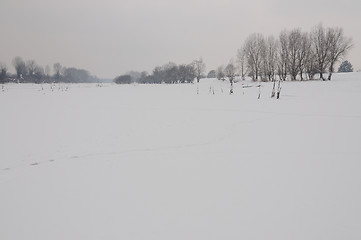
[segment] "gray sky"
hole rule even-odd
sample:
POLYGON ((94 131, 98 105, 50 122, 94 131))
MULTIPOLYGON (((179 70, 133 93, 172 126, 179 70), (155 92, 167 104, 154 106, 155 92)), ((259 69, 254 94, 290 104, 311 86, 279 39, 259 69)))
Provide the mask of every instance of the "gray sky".
POLYGON ((326 26, 339 26, 344 28, 345 36, 352 37, 355 46, 347 58, 353 65, 355 70, 361 69, 361 0, 332 1, 328 0, 305 0, 301 1, 279 0, 255 0, 251 1, 229 0, 104 0, 100 1, 88 0, 1 0, 0 15, 0 62, 6 63, 10 71, 14 72, 11 62, 15 56, 21 56, 24 60, 33 59, 42 66, 49 65, 59 62, 64 66, 82 68, 101 78, 111 78, 130 70, 145 70, 150 71, 156 66, 172 61, 176 63, 189 63, 196 58, 203 57, 209 71, 222 64, 227 64, 241 46, 246 37, 252 33, 259 32, 265 35, 273 34, 277 36, 281 30, 299 27, 305 31, 310 31, 312 27, 322 22, 326 26))

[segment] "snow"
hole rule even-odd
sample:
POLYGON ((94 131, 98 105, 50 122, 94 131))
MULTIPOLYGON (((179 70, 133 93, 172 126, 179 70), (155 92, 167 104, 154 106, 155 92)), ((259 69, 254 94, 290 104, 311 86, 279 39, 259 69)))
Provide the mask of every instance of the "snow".
POLYGON ((62 239, 90 240, 94 239, 208 239, 295 239, 361 239, 361 107, 361 73, 335 74, 331 81, 284 82, 280 100, 270 99, 272 83, 262 83, 261 99, 257 99, 258 91, 255 83, 246 81, 251 87, 242 89, 241 83, 236 83, 233 96, 229 94, 229 84, 212 79, 202 79, 197 96, 197 84, 173 85, 121 85, 107 84, 100 88, 93 84, 76 84, 51 91, 49 84, 44 86, 29 84, 8 84, 0 95, 0 239, 25 239, 29 240, 62 239))

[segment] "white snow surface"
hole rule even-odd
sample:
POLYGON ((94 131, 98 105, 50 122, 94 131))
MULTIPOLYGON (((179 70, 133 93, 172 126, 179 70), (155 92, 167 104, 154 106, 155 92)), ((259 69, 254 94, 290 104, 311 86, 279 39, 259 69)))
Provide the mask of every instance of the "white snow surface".
POLYGON ((241 82, 235 84, 234 95, 229 95, 229 83, 211 79, 202 79, 197 93, 197 84, 169 85, 120 85, 110 84, 99 87, 93 84, 58 85, 53 92, 48 85, 23 84, 7 84, 0 96, 0 240, 97 240, 102 239, 171 240, 210 240, 227 239, 282 240, 361 239, 361 73, 335 74, 333 81, 284 82, 280 100, 270 98, 272 83, 262 83, 261 99, 257 99, 258 91, 256 84, 249 81, 242 83, 251 87, 243 88, 241 82))

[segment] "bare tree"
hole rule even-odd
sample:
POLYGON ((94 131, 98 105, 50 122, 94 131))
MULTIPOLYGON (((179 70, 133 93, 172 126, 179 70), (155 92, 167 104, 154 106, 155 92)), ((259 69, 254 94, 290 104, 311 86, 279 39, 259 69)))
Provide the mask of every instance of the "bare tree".
POLYGON ((245 78, 248 72, 247 66, 247 62, 245 49, 244 46, 240 49, 238 49, 237 54, 237 60, 241 76, 242 80, 245 80, 245 78))
POLYGON ((308 61, 313 61, 310 59, 311 55, 312 43, 309 37, 309 34, 307 33, 303 33, 301 34, 300 43, 300 47, 297 58, 299 74, 302 82, 303 78, 303 75, 306 69, 306 66, 308 61))
POLYGON ((35 79, 35 83, 42 83, 45 76, 45 72, 44 68, 40 66, 36 66, 33 72, 33 75, 35 79))
POLYGON ((63 69, 62 65, 60 63, 56 63, 53 65, 54 73, 54 78, 57 80, 59 80, 61 76, 61 73, 63 69))
POLYGON ((177 64, 171 62, 163 66, 164 72, 165 70, 165 75, 164 82, 167 83, 178 83, 178 68, 177 64))
POLYGON ((230 94, 234 93, 233 92, 234 78, 235 80, 236 69, 233 63, 233 61, 229 61, 231 62, 225 67, 224 72, 225 74, 228 78, 230 82, 230 94))
POLYGON ((139 82, 139 80, 141 77, 141 72, 135 71, 129 71, 124 74, 126 75, 130 75, 133 83, 135 82, 139 82))
POLYGON ((274 81, 275 79, 277 65, 278 57, 278 43, 274 38, 273 36, 269 36, 266 40, 265 42, 265 46, 263 64, 263 71, 266 78, 270 81, 274 81))
POLYGON ((223 66, 219 66, 216 71, 216 76, 218 80, 224 80, 225 75, 224 72, 224 68, 223 66))
POLYGON ((287 73, 289 61, 288 44, 288 35, 286 31, 284 31, 280 33, 279 38, 279 52, 278 56, 279 56, 277 64, 277 68, 278 74, 280 79, 284 81, 287 79, 287 73))
POLYGON ((7 66, 5 64, 1 63, 0 64, 0 83, 2 84, 4 83, 7 76, 7 66))
POLYGON ((181 83, 189 83, 194 81, 195 75, 195 71, 192 65, 190 64, 180 64, 178 70, 179 79, 181 83))
POLYGON ((288 67, 288 71, 291 76, 291 80, 296 80, 296 78, 299 73, 299 57, 301 49, 301 33, 300 29, 293 29, 288 35, 288 50, 289 58, 288 56, 289 62, 288 67))
POLYGON ((305 70, 307 73, 308 79, 311 80, 312 80, 317 73, 317 61, 316 54, 312 43, 311 46, 308 51, 305 61, 305 70))
POLYGON ((245 55, 246 53, 247 63, 253 80, 256 81, 260 75, 261 74, 262 58, 262 52, 264 49, 265 41, 263 35, 259 34, 252 34, 252 35, 248 37, 245 43, 245 55))
POLYGON ((44 68, 44 72, 47 78, 51 77, 50 76, 51 69, 50 69, 49 65, 46 65, 45 70, 44 68))
POLYGON ((36 60, 28 60, 26 63, 27 72, 29 76, 33 77, 35 75, 35 71, 38 66, 37 65, 35 61, 36 60))
POLYGON ((195 60, 194 59, 193 64, 194 67, 197 80, 198 83, 202 77, 205 73, 206 66, 205 63, 204 63, 202 58, 197 59, 199 60, 195 60))
POLYGON ((332 74, 334 71, 334 67, 335 63, 344 57, 352 47, 352 39, 344 37, 342 28, 329 28, 327 32, 327 36, 329 39, 330 44, 329 53, 329 73, 328 80, 331 80, 332 74))
POLYGON ((21 57, 15 57, 12 62, 16 71, 17 75, 18 78, 22 78, 23 77, 27 74, 27 70, 26 65, 24 61, 21 57))
POLYGON ((326 70, 329 63, 329 53, 331 45, 330 43, 330 39, 327 35, 325 29, 322 24, 320 24, 316 27, 315 27, 312 33, 312 38, 314 46, 315 51, 316 63, 316 67, 321 79, 324 80, 323 74, 326 70))

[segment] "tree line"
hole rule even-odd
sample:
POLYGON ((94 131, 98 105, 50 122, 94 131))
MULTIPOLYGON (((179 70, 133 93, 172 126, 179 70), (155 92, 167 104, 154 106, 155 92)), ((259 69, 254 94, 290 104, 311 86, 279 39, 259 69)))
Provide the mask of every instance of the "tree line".
POLYGON ((259 80, 266 81, 275 81, 276 77, 283 81, 288 79, 295 80, 313 79, 318 73, 320 79, 326 80, 324 74, 328 73, 327 79, 330 80, 335 69, 335 64, 347 55, 352 46, 352 39, 344 36, 343 29, 338 27, 326 28, 320 23, 310 32, 303 32, 298 28, 289 31, 285 30, 281 32, 277 39, 273 36, 264 37, 261 33, 255 33, 249 36, 237 52, 237 63, 235 64, 232 60, 226 67, 220 66, 216 72, 216 77, 220 79, 227 77, 232 79, 235 73, 233 65, 238 65, 238 73, 243 79, 248 75, 255 81, 259 80))
MULTIPOLYGON (((337 62, 344 58, 352 47, 352 39, 344 36, 343 29, 338 27, 331 27, 325 28, 321 23, 313 28, 311 32, 304 32, 297 28, 290 31, 285 30, 280 33, 277 38, 271 35, 266 37, 259 33, 254 33, 248 37, 237 52, 236 63, 232 59, 226 67, 221 66, 210 72, 209 76, 221 79, 228 78, 232 87, 235 78, 238 74, 243 80, 248 75, 255 81, 273 81, 277 79, 283 81, 288 79, 295 80, 314 79, 318 73, 320 79, 326 80, 324 75, 328 73, 327 79, 331 80, 337 62)), ((7 73, 7 66, 0 63, 0 84, 9 81, 42 83, 46 82, 66 82, 70 83, 93 82, 98 82, 97 77, 91 75, 87 70, 63 67, 60 63, 53 64, 53 75, 49 66, 43 67, 39 65, 33 60, 24 61, 21 57, 15 57, 12 62, 16 72, 15 76, 7 73)), ((171 62, 154 68, 152 73, 132 71, 114 78, 114 82, 121 84, 137 83, 150 84, 166 83, 171 84, 197 82, 204 76, 205 64, 201 57, 191 63, 178 65, 171 62)))
MULTIPOLYGON (((345 36, 342 28, 338 27, 331 27, 325 28, 321 23, 313 28, 311 32, 304 32, 297 28, 290 31, 285 30, 280 33, 277 38, 271 35, 266 37, 259 33, 254 33, 248 37, 237 52, 236 61, 231 60, 226 66, 220 66, 215 70, 209 72, 208 77, 215 77, 223 80, 228 79, 232 87, 236 76, 240 76, 243 80, 248 75, 255 81, 274 81, 277 79, 283 81, 288 79, 293 80, 313 80, 317 74, 321 80, 326 80, 325 74, 328 73, 327 79, 331 80, 332 74, 335 70, 335 65, 346 56, 353 45, 352 39, 345 36)), ((169 63, 162 66, 155 67, 152 73, 131 71, 114 79, 115 83, 178 83, 193 82, 196 78, 199 83, 200 78, 204 77, 205 65, 201 58, 189 64, 178 65, 174 63, 169 63)))
POLYGON ((172 62, 159 66, 155 67, 151 74, 149 74, 145 71, 141 72, 131 71, 123 75, 118 76, 114 80, 115 83, 120 84, 141 83, 139 84, 158 84, 165 83, 169 84, 190 83, 197 79, 198 83, 202 77, 204 77, 205 68, 205 64, 202 58, 198 59, 189 64, 182 64, 178 65, 172 62))
POLYGON ((98 82, 99 80, 96 76, 92 76, 87 70, 80 69, 72 67, 65 67, 58 63, 53 64, 53 74, 51 74, 51 68, 47 65, 45 68, 37 64, 35 60, 30 60, 26 61, 19 57, 15 57, 12 62, 16 72, 16 74, 10 74, 6 65, 0 63, 0 83, 10 82, 29 83, 55 83, 59 82, 72 83, 98 82))

